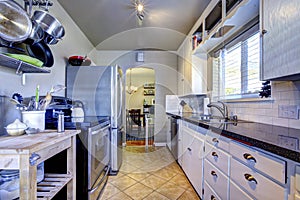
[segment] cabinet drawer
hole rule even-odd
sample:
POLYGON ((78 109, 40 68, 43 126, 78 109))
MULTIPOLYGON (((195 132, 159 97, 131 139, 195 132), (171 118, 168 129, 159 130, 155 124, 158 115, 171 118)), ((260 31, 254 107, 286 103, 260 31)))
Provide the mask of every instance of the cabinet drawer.
POLYGON ((264 153, 234 142, 230 142, 230 154, 234 157, 235 157, 248 166, 256 169, 270 176, 276 180, 284 184, 286 183, 286 162, 280 159, 270 155, 264 153))
POLYGON ((229 152, 229 142, 230 140, 222 136, 221 135, 211 131, 210 129, 209 131, 207 131, 206 137, 206 141, 214 146, 222 149, 226 151, 227 152, 229 152))
POLYGON ((221 200, 221 199, 209 185, 205 180, 204 182, 204 200, 221 200))
POLYGON ((253 198, 252 198, 240 188, 234 183, 235 182, 230 181, 230 191, 229 195, 230 199, 248 200, 253 200, 253 198))
POLYGON ((215 191, 221 199, 228 199, 228 195, 229 187, 228 189, 229 180, 222 172, 206 160, 204 160, 204 178, 211 187, 215 189, 215 191))
POLYGON ((285 188, 277 184, 271 180, 260 174, 253 169, 250 168, 246 166, 242 163, 233 158, 231 158, 231 176, 232 180, 242 187, 257 199, 285 199, 285 188))
POLYGON ((224 173, 228 176, 229 174, 229 167, 230 155, 220 149, 217 148, 210 144, 206 142, 205 145, 205 158, 210 161, 213 165, 217 167, 224 173))

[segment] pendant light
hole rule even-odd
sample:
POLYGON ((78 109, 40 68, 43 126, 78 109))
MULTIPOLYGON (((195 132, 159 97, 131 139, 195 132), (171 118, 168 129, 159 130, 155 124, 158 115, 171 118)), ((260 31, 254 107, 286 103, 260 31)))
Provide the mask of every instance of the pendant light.
POLYGON ((132 83, 131 77, 132 79, 131 75, 132 77, 132 68, 130 68, 129 75, 129 86, 126 86, 126 90, 128 94, 132 94, 136 92, 138 88, 138 87, 133 86, 132 83))

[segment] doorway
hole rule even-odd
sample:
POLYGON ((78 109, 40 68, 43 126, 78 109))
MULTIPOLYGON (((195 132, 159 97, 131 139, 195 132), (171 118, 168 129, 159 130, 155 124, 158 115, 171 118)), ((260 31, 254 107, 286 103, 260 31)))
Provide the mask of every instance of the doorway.
POLYGON ((155 106, 155 73, 154 69, 145 67, 139 67, 137 68, 130 68, 126 70, 126 145, 130 146, 143 145, 147 144, 149 145, 153 145, 154 139, 154 120, 155 112, 154 114, 155 106))

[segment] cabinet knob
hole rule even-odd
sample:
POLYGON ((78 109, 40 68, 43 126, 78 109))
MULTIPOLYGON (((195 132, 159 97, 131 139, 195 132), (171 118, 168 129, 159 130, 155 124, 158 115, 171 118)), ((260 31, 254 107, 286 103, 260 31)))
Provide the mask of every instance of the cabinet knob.
POLYGON ((212 141, 215 143, 219 143, 219 140, 217 138, 213 138, 212 141))
POLYGON ((216 152, 212 152, 212 156, 218 158, 218 154, 216 152))
POLYGON ((268 31, 266 30, 262 30, 262 34, 266 34, 268 31))
POLYGON ((211 171, 211 175, 215 177, 218 177, 217 173, 215 171, 211 171))
POLYGON ((256 164, 256 159, 250 154, 249 153, 245 153, 244 155, 243 153, 243 156, 246 160, 255 162, 256 164))
POLYGON ((257 183, 256 179, 251 175, 249 174, 244 174, 245 179, 250 182, 254 182, 256 185, 257 183))
POLYGON ((192 151, 192 149, 191 148, 187 148, 188 151, 192 151))
POLYGON ((217 200, 215 196, 213 195, 212 194, 210 199, 213 200, 217 200))

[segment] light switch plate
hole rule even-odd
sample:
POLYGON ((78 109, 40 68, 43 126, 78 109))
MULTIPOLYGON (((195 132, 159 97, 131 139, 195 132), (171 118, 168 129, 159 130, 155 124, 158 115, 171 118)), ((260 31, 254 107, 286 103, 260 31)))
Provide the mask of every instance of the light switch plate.
POLYGON ((144 52, 137 52, 136 57, 136 61, 139 62, 144 62, 144 52))
POLYGON ((295 119, 299 119, 299 107, 296 105, 279 105, 278 108, 278 117, 280 118, 295 119))

